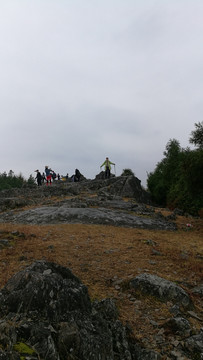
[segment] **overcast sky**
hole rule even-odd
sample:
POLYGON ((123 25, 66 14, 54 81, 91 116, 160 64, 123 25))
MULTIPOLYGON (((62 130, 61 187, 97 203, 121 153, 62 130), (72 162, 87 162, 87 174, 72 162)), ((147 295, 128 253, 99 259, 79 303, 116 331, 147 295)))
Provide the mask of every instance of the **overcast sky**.
POLYGON ((45 164, 64 176, 67 172, 72 175, 77 167, 85 177, 93 179, 100 171, 100 167, 107 155, 116 165, 116 175, 120 175, 123 169, 131 168, 144 186, 146 185, 147 172, 153 171, 156 165, 163 157, 163 152, 168 141, 173 138, 177 139, 182 147, 190 146, 188 140, 196 122, 202 121, 203 107, 203 0, 17 0, 0 0, 0 119, 1 123, 0 162, 0 172, 12 170, 17 174, 22 173, 26 178, 37 169, 43 172, 45 164))

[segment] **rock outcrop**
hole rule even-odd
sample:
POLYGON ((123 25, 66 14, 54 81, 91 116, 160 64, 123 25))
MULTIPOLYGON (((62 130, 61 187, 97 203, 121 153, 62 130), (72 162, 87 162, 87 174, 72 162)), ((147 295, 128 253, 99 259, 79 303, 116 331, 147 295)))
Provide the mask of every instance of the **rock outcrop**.
MULTIPOLYGON (((203 291, 201 283, 193 288, 187 288, 188 292, 173 282, 149 273, 147 268, 128 283, 124 281, 122 290, 120 279, 114 281, 119 290, 118 296, 125 297, 130 300, 136 312, 141 313, 142 321, 150 322, 153 333, 150 339, 140 342, 132 336, 130 327, 121 323, 115 301, 111 299, 104 299, 100 301, 91 301, 87 287, 70 270, 57 264, 41 260, 34 263, 11 278, 0 292, 0 360, 136 360, 201 360, 203 356, 203 332, 199 325, 195 327, 192 320, 202 322, 200 309, 196 314, 192 299, 197 297, 200 305, 203 291), (167 316, 158 324, 156 319, 148 313, 142 313, 142 303, 138 296, 155 300, 158 312, 161 305, 167 308, 167 316), (128 289, 126 294, 124 288, 128 289)), ((156 212, 146 191, 142 189, 139 179, 129 175, 129 177, 115 177, 105 180, 84 180, 78 183, 64 182, 59 182, 52 185, 31 189, 15 189, 0 192, 0 223, 31 224, 50 224, 73 223, 99 224, 137 228, 165 230, 177 230, 174 221, 177 214, 168 217, 156 212), (30 209, 22 209, 27 205, 31 205, 30 209)), ((7 249, 12 250, 13 243, 12 236, 7 238, 4 233, 0 242, 0 251, 7 249)), ((145 240, 147 245, 152 245, 152 253, 161 259, 162 253, 156 248, 156 240, 145 240)), ((19 232, 17 237, 26 236, 19 232)), ((23 260, 23 255, 18 259, 23 260)))
POLYGON ((13 276, 2 290, 0 294, 0 359, 4 360, 37 359, 62 360, 68 359, 77 360, 98 360, 102 359, 109 360, 125 360, 141 359, 140 354, 151 354, 147 359, 158 359, 159 355, 154 352, 143 349, 131 341, 127 330, 118 319, 117 309, 113 301, 108 299, 99 302, 91 303, 86 286, 68 269, 53 263, 49 263, 42 261, 37 261, 27 268, 13 276))
POLYGON ((141 187, 141 181, 133 176, 126 177, 120 176, 107 179, 84 180, 79 182, 70 182, 56 181, 50 186, 43 185, 40 187, 37 186, 29 188, 14 189, 4 190, 0 192, 0 210, 5 210, 8 208, 13 208, 39 203, 39 199, 44 200, 52 196, 56 196, 61 197, 69 195, 78 195, 82 192, 86 192, 90 194, 104 195, 105 197, 112 196, 121 196, 131 198, 140 203, 151 204, 150 196, 148 192, 141 187))
POLYGON ((150 204, 150 199, 148 193, 140 186, 140 180, 133 176, 123 177, 116 177, 105 180, 98 180, 82 181, 78 183, 55 183, 51 186, 44 186, 34 189, 15 189, 8 192, 6 191, 1 192, 0 203, 1 210, 5 210, 0 215, 0 222, 7 222, 33 224, 81 223, 94 224, 98 224, 139 228, 167 230, 176 230, 175 223, 163 216, 157 216, 153 208, 150 204), (27 210, 21 212, 20 208, 26 205, 33 205, 35 208, 27 210), (52 197, 58 198, 58 201, 51 201, 52 197), (123 198, 129 198, 128 202, 123 198), (17 213, 15 208, 20 209, 17 213), (71 195, 71 199, 66 197, 71 195))
MULTIPOLYGON (((88 207, 84 205, 84 207, 78 207, 77 201, 74 207, 73 201, 70 208, 68 202, 54 206, 48 206, 38 207, 34 209, 25 210, 17 213, 14 210, 0 215, 0 222, 32 224, 47 224, 70 223, 76 223, 97 224, 119 226, 136 228, 168 230, 176 230, 176 225, 172 222, 168 221, 165 219, 159 219, 155 217, 139 216, 136 214, 128 213, 121 209, 111 210, 104 207, 96 208, 88 207)), ((120 205, 122 209, 122 202, 120 199, 120 205)))
MULTIPOLYGON (((158 360, 165 359, 161 354, 151 349, 142 347, 132 336, 130 328, 122 324, 118 319, 118 310, 115 303, 112 299, 107 299, 91 302, 89 296, 87 288, 69 269, 56 264, 44 261, 36 261, 31 265, 13 276, 7 283, 0 293, 0 360, 42 360, 46 359, 53 360, 101 360, 158 360)), ((173 334, 173 338, 178 335, 178 340, 169 345, 165 339, 165 347, 170 349, 169 354, 166 350, 162 355, 167 354, 167 359, 201 359, 203 352, 203 331, 194 334, 190 323, 187 318, 187 309, 193 306, 188 294, 184 290, 173 283, 161 278, 155 277, 149 274, 143 274, 131 281, 131 286, 140 290, 145 294, 156 296, 162 301, 171 302, 179 308, 179 315, 175 314, 163 324, 159 332, 163 335, 169 333, 173 334)), ((188 311, 192 315, 193 311, 188 311)), ((160 334, 157 339, 159 342, 160 334)))

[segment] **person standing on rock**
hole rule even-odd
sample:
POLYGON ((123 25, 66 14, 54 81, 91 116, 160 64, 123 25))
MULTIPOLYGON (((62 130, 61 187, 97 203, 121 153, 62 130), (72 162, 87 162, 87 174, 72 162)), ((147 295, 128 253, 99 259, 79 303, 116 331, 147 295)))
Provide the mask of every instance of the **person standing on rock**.
POLYGON ((46 179, 44 171, 42 174, 42 182, 44 185, 44 183, 46 179))
POLYGON ((79 182, 80 180, 81 174, 79 170, 77 169, 75 169, 74 182, 79 182))
POLYGON ((37 172, 36 178, 37 182, 37 185, 40 186, 42 185, 42 176, 39 170, 35 170, 35 172, 37 172))
POLYGON ((111 165, 115 165, 115 163, 111 162, 107 156, 106 159, 100 167, 101 169, 104 165, 105 167, 105 177, 106 179, 110 178, 111 174, 111 165))
POLYGON ((52 180, 51 182, 52 176, 53 171, 49 168, 47 167, 49 166, 45 166, 45 171, 47 183, 47 185, 50 184, 51 186, 52 180))

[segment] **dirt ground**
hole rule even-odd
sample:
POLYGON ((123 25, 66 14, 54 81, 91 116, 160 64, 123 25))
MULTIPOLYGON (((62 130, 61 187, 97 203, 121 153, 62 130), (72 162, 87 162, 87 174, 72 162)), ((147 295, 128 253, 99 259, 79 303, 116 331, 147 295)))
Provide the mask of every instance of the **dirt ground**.
MULTIPOLYGON (((71 269, 74 274, 88 287, 90 298, 99 300, 109 297, 115 299, 119 312, 121 321, 130 325, 135 337, 143 343, 150 341, 153 348, 154 327, 151 323, 156 322, 160 325, 170 317, 168 304, 161 303, 152 298, 141 296, 135 296, 129 286, 129 281, 141 273, 148 273, 157 275, 181 285, 187 292, 192 288, 202 282, 203 270, 203 234, 202 219, 179 217, 177 219, 178 230, 174 232, 136 229, 109 226, 73 224, 40 226, 0 224, 0 240, 7 238, 10 242, 10 246, 0 248, 0 287, 3 287, 10 277, 30 264, 35 260, 43 259, 55 262, 71 269), (192 226, 187 226, 188 222, 192 226)), ((203 319, 202 305, 199 298, 192 296, 196 307, 195 312, 203 319)), ((203 327, 200 319, 190 318, 196 328, 203 327)), ((164 209, 157 209, 162 212, 166 216, 164 209)))

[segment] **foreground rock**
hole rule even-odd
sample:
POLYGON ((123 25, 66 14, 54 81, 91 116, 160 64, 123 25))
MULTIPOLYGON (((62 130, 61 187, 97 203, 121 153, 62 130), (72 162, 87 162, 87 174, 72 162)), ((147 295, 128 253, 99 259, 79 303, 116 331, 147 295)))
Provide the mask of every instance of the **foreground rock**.
POLYGON ((179 306, 179 314, 173 316, 165 321, 155 337, 159 348, 160 340, 163 345, 160 353, 150 349, 150 342, 148 348, 144 348, 133 338, 129 328, 123 325, 118 319, 118 312, 114 301, 110 299, 99 301, 91 302, 89 297, 87 288, 69 269, 56 264, 43 261, 37 261, 11 278, 0 293, 0 360, 33 360, 37 359, 62 360, 128 360, 195 359, 200 360, 203 353, 203 331, 194 333, 185 311, 193 306, 189 296, 179 287, 172 283, 160 278, 156 278, 147 274, 148 278, 143 274, 132 281, 133 287, 138 288, 145 294, 157 296, 163 301, 162 293, 166 302, 172 300, 176 306, 179 306), (171 334, 169 339, 167 341, 167 334, 171 334))
POLYGON ((191 300, 189 296, 181 287, 170 281, 164 279, 158 276, 149 274, 141 274, 131 281, 131 286, 136 290, 138 290, 146 294, 154 296, 158 298, 162 301, 171 301, 184 309, 192 309, 193 305, 191 300))
POLYGON ((37 359, 62 360, 68 359, 93 360, 101 359, 110 360, 122 360, 145 359, 159 359, 159 355, 152 351, 143 349, 131 341, 126 329, 117 318, 117 310, 112 300, 105 300, 91 304, 87 289, 70 270, 53 263, 38 261, 33 264, 10 279, 0 294, 0 359, 4 360, 37 359))

